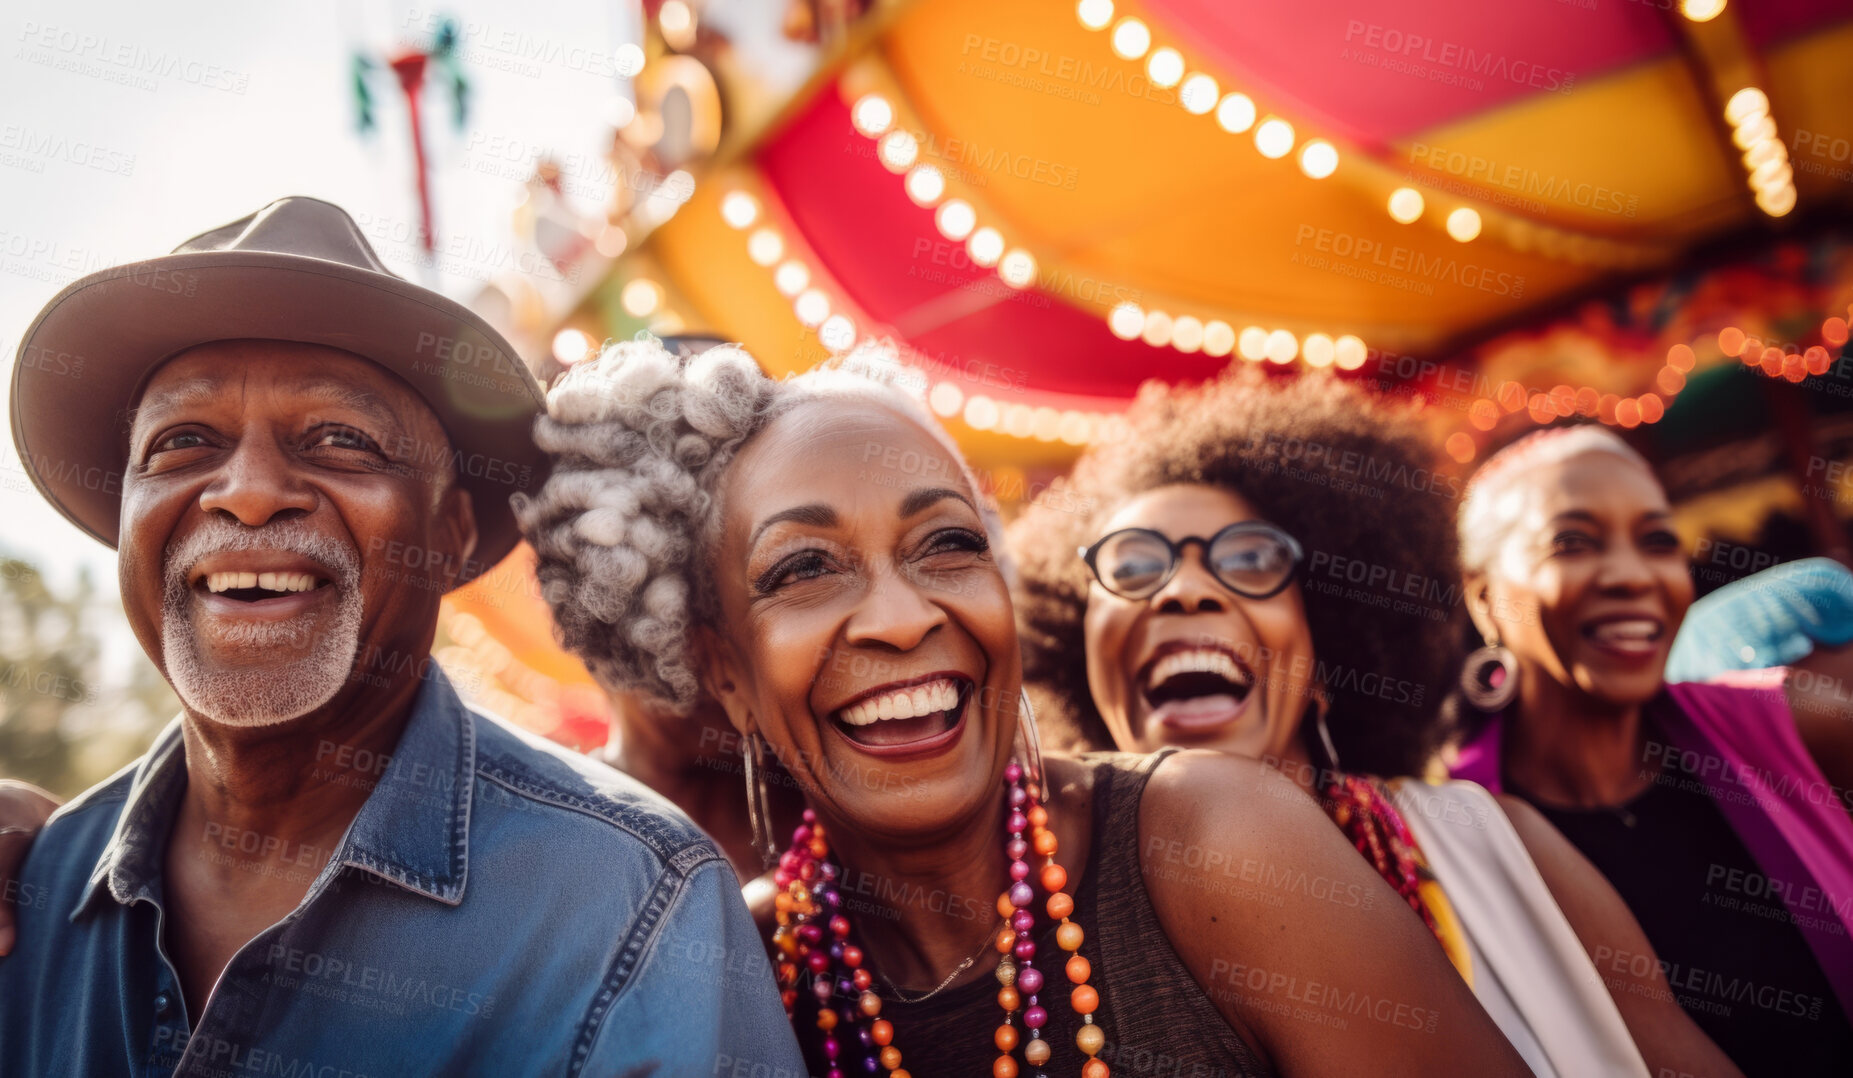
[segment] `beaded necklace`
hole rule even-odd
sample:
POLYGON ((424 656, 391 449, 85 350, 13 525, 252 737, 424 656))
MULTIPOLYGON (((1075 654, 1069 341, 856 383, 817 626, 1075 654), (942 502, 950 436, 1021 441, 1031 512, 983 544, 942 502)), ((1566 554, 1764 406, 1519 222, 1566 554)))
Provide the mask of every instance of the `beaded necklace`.
MULTIPOLYGON (((842 870, 832 858, 824 827, 807 808, 775 872, 777 929, 773 933, 779 987, 788 1018, 794 1018, 802 978, 808 972, 819 1008, 816 1023, 830 1078, 843 1078, 846 1061, 858 1055, 863 1074, 887 1070, 891 1078, 908 1078, 891 1021, 880 1017, 883 1001, 873 990, 863 951, 854 942, 837 883, 842 870)), ((1047 979, 1034 963, 1035 891, 1029 880, 1034 875, 1047 897, 1043 909, 1056 923, 1057 946, 1070 954, 1063 971, 1073 986, 1068 1001, 1083 1023, 1074 1040, 1083 1057, 1081 1078, 1107 1078, 1109 1067, 1096 1056, 1105 1044, 1104 1030, 1093 1020, 1100 996, 1088 983, 1092 966, 1079 952, 1085 933, 1072 919, 1074 900, 1065 891, 1067 873, 1053 860, 1058 847, 1038 783, 1025 784, 1025 770, 1013 759, 1005 769, 1007 854, 1011 884, 998 898, 997 909, 1005 921, 993 944, 1002 957, 995 973, 1001 985, 996 999, 1005 1016, 991 1038, 999 1053, 993 1064, 993 1078, 1018 1078, 1017 1048, 1038 1078, 1052 1055, 1052 1045, 1040 1035, 1049 1015, 1038 999, 1047 979), (1032 872, 1030 856, 1042 859, 1040 872, 1032 872), (1022 1032, 1014 1024, 1021 1010, 1022 1032)))

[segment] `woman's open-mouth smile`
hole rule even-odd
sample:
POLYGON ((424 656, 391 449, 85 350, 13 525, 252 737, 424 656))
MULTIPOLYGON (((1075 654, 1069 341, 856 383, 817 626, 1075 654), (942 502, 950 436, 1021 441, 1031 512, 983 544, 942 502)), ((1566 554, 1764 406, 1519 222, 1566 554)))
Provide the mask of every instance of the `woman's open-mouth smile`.
POLYGON ((951 748, 962 734, 975 687, 973 680, 958 673, 937 673, 872 688, 830 713, 828 725, 860 752, 888 758, 932 756, 951 748))

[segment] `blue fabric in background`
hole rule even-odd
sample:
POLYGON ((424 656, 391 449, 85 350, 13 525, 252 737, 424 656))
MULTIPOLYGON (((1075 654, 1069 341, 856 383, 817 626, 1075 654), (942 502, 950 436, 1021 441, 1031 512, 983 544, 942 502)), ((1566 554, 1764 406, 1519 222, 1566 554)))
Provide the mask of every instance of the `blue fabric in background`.
POLYGON ((1809 655, 1817 646, 1837 647, 1853 641, 1853 571, 1830 558, 1816 557, 1783 563, 1726 585, 1693 604, 1674 643, 1665 676, 1669 682, 1706 681, 1729 671, 1790 665, 1809 655))

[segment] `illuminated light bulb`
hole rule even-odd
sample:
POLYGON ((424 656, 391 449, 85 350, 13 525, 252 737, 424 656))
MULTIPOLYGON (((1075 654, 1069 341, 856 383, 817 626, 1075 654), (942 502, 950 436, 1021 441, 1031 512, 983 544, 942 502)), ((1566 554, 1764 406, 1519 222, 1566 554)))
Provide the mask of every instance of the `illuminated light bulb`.
POLYGON ((1824 347, 1817 345, 1809 348, 1803 354, 1804 363, 1809 374, 1816 375, 1826 374, 1830 361, 1830 355, 1824 347))
POLYGON ((883 136, 878 144, 878 156, 888 170, 895 173, 905 172, 913 165, 918 156, 919 149, 917 140, 908 132, 901 130, 893 130, 883 136))
POLYGON ((967 242, 967 252, 972 261, 982 267, 988 268, 997 264, 1004 252, 1004 241, 1001 235, 996 229, 986 226, 974 231, 967 242))
POLYGON ((1493 401, 1485 399, 1475 400, 1470 407, 1468 414, 1469 422, 1477 429, 1484 431, 1490 431, 1496 426, 1500 414, 1498 407, 1493 401))
POLYGON ((935 213, 935 223, 943 237, 950 241, 959 242, 967 237, 975 226, 975 212, 972 206, 964 200, 955 198, 943 202, 935 213))
POLYGON ((1553 406, 1560 416, 1569 417, 1575 410, 1576 390, 1569 385, 1561 384, 1552 389, 1548 395, 1553 406))
POLYGON ((1132 340, 1138 338, 1143 331, 1145 316, 1141 306, 1131 302, 1123 302, 1113 308, 1108 317, 1108 326, 1113 335, 1123 340, 1132 340))
POLYGON ((1077 6, 1077 15, 1082 25, 1089 30, 1102 30, 1111 20, 1114 8, 1112 0, 1080 0, 1077 6))
POLYGON ((1256 148, 1265 158, 1276 159, 1285 156, 1292 149, 1294 141, 1294 132, 1292 127, 1287 121, 1277 118, 1266 119, 1256 128, 1255 139, 1256 148))
POLYGON ((1771 376, 1775 376, 1781 373, 1784 360, 1784 354, 1781 349, 1772 345, 1763 349, 1758 365, 1765 373, 1771 376))
POLYGON ((1172 346, 1181 352, 1188 354, 1196 353, 1203 347, 1205 327, 1199 319, 1186 315, 1175 319, 1172 326, 1171 339, 1172 346))
POLYGON ((1762 192, 1773 193, 1783 186, 1789 184, 1793 177, 1793 171, 1785 155, 1780 158, 1766 161, 1751 172, 1749 176, 1749 182, 1752 187, 1762 192))
POLYGON ((1795 353, 1790 353, 1783 356, 1782 375, 1786 380, 1797 383, 1805 379, 1807 375, 1805 361, 1802 355, 1795 353))
POLYGON ((1665 406, 1660 397, 1652 393, 1648 393, 1640 396, 1638 408, 1642 421, 1649 424, 1656 423, 1665 416, 1665 406))
POLYGON ((1681 0, 1680 8, 1682 15, 1693 22, 1706 22, 1721 14, 1726 6, 1726 0, 1681 0))
POLYGON ((1575 393, 1575 411, 1585 417, 1592 417, 1595 413, 1599 398, 1599 392, 1590 386, 1583 386, 1575 393))
POLYGON ((995 401, 983 395, 974 395, 966 402, 963 413, 963 417, 966 424, 976 430, 990 430, 997 424, 999 417, 999 410, 995 401))
POLYGON ((1506 381, 1500 388, 1497 399, 1501 408, 1508 413, 1516 412, 1525 408, 1527 403, 1524 385, 1516 381, 1506 381))
POLYGON ((569 327, 558 331, 552 341, 552 354, 561 363, 569 366, 586 358, 592 352, 593 342, 589 335, 578 329, 569 327))
POLYGON ((1771 217, 1781 217, 1794 208, 1797 200, 1796 190, 1791 184, 1772 191, 1759 191, 1754 199, 1761 210, 1771 217))
POLYGON ((1721 330, 1718 335, 1718 344, 1721 351, 1727 356, 1738 356, 1745 342, 1746 334, 1740 329, 1733 326, 1721 330))
POLYGON ((998 275, 1004 282, 1014 288, 1024 288, 1034 283, 1036 274, 1036 262, 1033 256, 1020 248, 1010 250, 1003 255, 998 265, 998 275))
POLYGON ((1179 93, 1180 103, 1186 111, 1194 115, 1204 115, 1216 107, 1219 99, 1220 89, 1215 79, 1207 74, 1195 73, 1185 79, 1179 93))
POLYGON ((1530 417, 1535 424, 1545 424, 1551 422, 1556 416, 1556 412, 1545 393, 1533 393, 1527 403, 1527 410, 1530 417))
POLYGON ((693 29, 694 19, 693 14, 684 0, 665 0, 658 12, 658 23, 666 38, 673 42, 686 42, 693 29))
POLYGON ((1773 119, 1766 114, 1761 114, 1735 127, 1732 137, 1734 144, 1741 150, 1747 151, 1760 142, 1776 140, 1777 132, 1773 119))
POLYGON ((749 237, 748 248, 749 257, 758 265, 769 266, 779 261, 784 255, 785 249, 782 237, 771 227, 761 227, 749 237))
POLYGON ((1446 223, 1447 232, 1455 240, 1463 243, 1472 241, 1480 234, 1482 226, 1480 215, 1474 209, 1467 207, 1460 207, 1451 212, 1446 223))
POLYGON ((606 118, 615 129, 622 129, 628 126, 636 117, 636 108, 634 102, 626 97, 618 97, 612 99, 606 110, 606 118))
POLYGON ((1032 434, 1034 423, 1034 412, 1027 404, 1011 404, 1004 408, 1001 426, 1005 433, 1017 438, 1027 438, 1032 434))
POLYGON ((1851 327, 1846 319, 1835 316, 1825 320, 1822 325, 1822 338, 1829 344, 1837 346, 1844 345, 1849 338, 1851 327))
POLYGON ((868 94, 859 100, 855 105, 852 112, 852 121, 857 130, 867 137, 874 138, 887 131, 893 122, 894 116, 892 106, 885 98, 877 94, 868 94))
POLYGON ((723 197, 720 208, 723 218, 730 227, 742 230, 750 226, 757 220, 759 213, 759 204, 753 196, 743 191, 732 191, 723 197))
POLYGON ((1204 354, 1214 357, 1221 357, 1230 354, 1235 347, 1236 337, 1234 330, 1229 324, 1220 320, 1212 320, 1204 326, 1202 348, 1204 354))
POLYGON ((1388 212, 1395 221, 1405 224, 1413 223, 1422 216, 1426 203, 1420 192, 1410 187, 1401 187, 1393 191, 1388 202, 1388 212))
POLYGON ((1620 399, 1616 394, 1604 394, 1598 402, 1597 417, 1600 422, 1613 425, 1616 421, 1616 414, 1620 399))
POLYGON ((1776 139, 1763 139, 1751 146, 1743 155, 1743 162, 1746 169, 1753 170, 1773 160, 1787 160, 1787 152, 1782 142, 1776 139))
POLYGON ((846 315, 834 314, 825 320, 818 329, 819 340, 832 352, 843 352, 853 346, 857 337, 855 325, 846 315))
POLYGON ((788 260, 778 266, 774 273, 774 282, 777 289, 783 294, 789 297, 795 296, 809 285, 810 275, 806 264, 796 260, 788 260))
POLYGON ((1061 423, 1061 413, 1052 407, 1040 406, 1033 410, 1031 434, 1036 440, 1044 442, 1055 442, 1060 435, 1061 423))
POLYGON ((922 164, 915 167, 906 175, 905 186, 909 197, 918 205, 929 206, 935 203, 943 196, 945 189, 945 181, 943 173, 935 166, 930 164, 922 164))
POLYGON ((1769 100, 1762 90, 1754 86, 1748 86, 1734 93, 1725 106, 1724 115, 1726 122, 1734 127, 1741 125, 1746 119, 1759 114, 1767 115, 1769 111, 1769 100))
POLYGON ((1238 338, 1237 350, 1242 359, 1252 361, 1258 361, 1266 358, 1268 337, 1267 332, 1259 327, 1251 326, 1243 329, 1238 338))
POLYGON ((1126 60, 1136 60, 1145 54, 1151 43, 1150 31, 1140 19, 1130 17, 1121 20, 1112 31, 1111 46, 1115 54, 1126 60))
POLYGON ((1173 330, 1173 319, 1163 311, 1154 310, 1146 314, 1141 338, 1149 345, 1156 347, 1164 347, 1170 343, 1173 330))
POLYGON ((595 242, 595 249, 603 258, 614 259, 621 255, 628 245, 628 236, 622 227, 614 224, 607 224, 600 232, 595 242))
POLYGON ((1680 371, 1671 367, 1664 367, 1657 373, 1655 381, 1656 385, 1661 391, 1669 396, 1676 395, 1685 385, 1685 375, 1680 371))
POLYGON ((633 317, 642 318, 656 311, 662 302, 662 290, 655 282, 645 278, 636 278, 626 284, 620 294, 620 304, 625 311, 633 317))
POLYGON ((1476 453, 1476 447, 1472 438, 1464 432, 1455 432, 1446 440, 1445 447, 1450 456, 1457 462, 1464 464, 1473 460, 1476 453))
POLYGON ((1345 335, 1338 338, 1335 344, 1335 357, 1338 368, 1342 370, 1353 371, 1361 368, 1367 359, 1367 348, 1361 339, 1353 335, 1345 335))
POLYGON ((830 304, 827 296, 818 289, 812 288, 801 293, 794 302, 794 312, 800 323, 808 328, 817 328, 830 316, 830 304))
POLYGON ((1083 445, 1088 441, 1092 425, 1085 414, 1075 410, 1065 410, 1061 414, 1058 430, 1058 437, 1065 444, 1076 446, 1083 445))
POLYGON ((1299 340, 1289 331, 1281 329, 1268 334, 1266 340, 1264 354, 1269 361, 1278 364, 1290 363, 1299 353, 1299 340))
POLYGON ((1667 366, 1682 373, 1692 370, 1696 363, 1696 356, 1692 348, 1688 344, 1680 343, 1670 347, 1667 354, 1667 366))
POLYGON ((1322 332, 1307 335, 1301 349, 1303 357, 1308 365, 1315 368, 1322 368, 1332 365, 1336 357, 1336 347, 1332 338, 1322 332))
POLYGON ((645 64, 645 56, 641 47, 635 43, 627 42, 617 47, 613 54, 613 64, 616 75, 630 78, 641 72, 645 64))
POLYGON ((1311 178, 1322 179, 1331 175, 1336 169, 1338 162, 1338 154, 1335 146, 1324 140, 1311 140, 1303 146, 1300 157, 1300 165, 1304 174, 1311 178))
POLYGON ((963 405, 964 397, 962 390, 955 383, 943 381, 936 384, 929 393, 928 402, 933 411, 941 417, 948 418, 959 413, 963 405))
POLYGON ((1223 97, 1216 110, 1217 121, 1224 130, 1233 133, 1241 133, 1246 131, 1254 124, 1257 117, 1257 111, 1253 102, 1247 95, 1237 92, 1232 92, 1223 97))
POLYGON ((1174 49, 1167 46, 1153 51, 1147 61, 1147 74, 1153 84, 1163 88, 1175 86, 1183 77, 1185 65, 1182 56, 1174 49))

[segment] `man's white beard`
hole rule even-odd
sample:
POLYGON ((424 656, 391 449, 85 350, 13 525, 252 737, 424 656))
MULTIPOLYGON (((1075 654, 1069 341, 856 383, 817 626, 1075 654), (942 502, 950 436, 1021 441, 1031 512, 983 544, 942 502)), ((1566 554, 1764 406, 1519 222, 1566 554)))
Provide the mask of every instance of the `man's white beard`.
POLYGON ((359 647, 362 612, 359 557, 353 547, 311 531, 301 520, 291 520, 252 529, 215 517, 166 554, 162 646, 167 675, 178 696, 191 710, 208 719, 229 726, 254 727, 278 724, 300 717, 328 703, 349 679, 359 647), (247 550, 285 551, 311 559, 329 570, 338 600, 334 610, 285 622, 253 622, 236 628, 225 640, 231 647, 254 652, 272 648, 309 649, 297 657, 260 661, 229 671, 208 668, 201 655, 193 620, 198 599, 187 581, 193 566, 210 553, 247 550))

